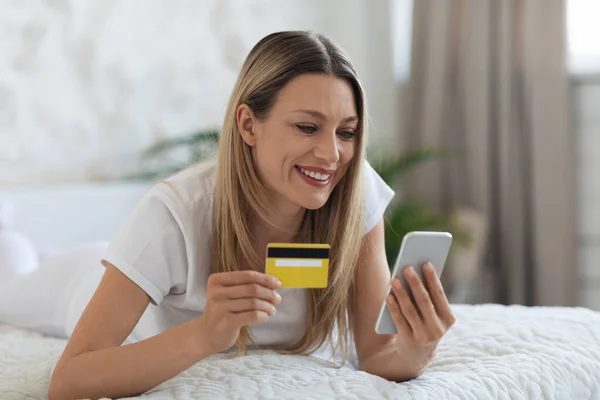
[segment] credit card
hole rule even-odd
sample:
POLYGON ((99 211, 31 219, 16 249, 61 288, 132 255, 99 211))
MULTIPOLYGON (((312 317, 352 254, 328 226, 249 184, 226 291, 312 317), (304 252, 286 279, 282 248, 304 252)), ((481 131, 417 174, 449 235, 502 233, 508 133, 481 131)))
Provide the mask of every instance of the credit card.
POLYGON ((276 277, 282 282, 282 287, 287 288, 323 288, 327 287, 330 250, 329 244, 309 244, 271 243, 267 245, 266 273, 276 277))

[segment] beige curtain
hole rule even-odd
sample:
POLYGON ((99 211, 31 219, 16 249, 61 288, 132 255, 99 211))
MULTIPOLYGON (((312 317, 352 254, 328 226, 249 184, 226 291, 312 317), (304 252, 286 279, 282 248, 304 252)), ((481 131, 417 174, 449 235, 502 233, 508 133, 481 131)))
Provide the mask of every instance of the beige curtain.
POLYGON ((426 145, 458 150, 459 155, 425 168, 411 187, 416 193, 443 209, 459 206, 475 207, 487 216, 490 228, 486 265, 493 273, 494 301, 533 305, 575 305, 577 301, 577 284, 574 135, 570 128, 565 48, 565 5, 563 0, 415 0, 411 65, 410 98, 405 129, 408 148, 426 145))

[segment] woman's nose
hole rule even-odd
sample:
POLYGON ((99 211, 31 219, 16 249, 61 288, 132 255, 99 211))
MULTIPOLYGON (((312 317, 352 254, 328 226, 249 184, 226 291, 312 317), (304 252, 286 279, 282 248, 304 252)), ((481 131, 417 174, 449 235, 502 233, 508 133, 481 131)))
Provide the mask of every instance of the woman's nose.
POLYGON ((339 160, 339 152, 336 134, 336 132, 331 133, 327 132, 328 133, 323 132, 317 140, 319 140, 315 148, 314 152, 315 156, 326 161, 329 164, 336 164, 339 160))

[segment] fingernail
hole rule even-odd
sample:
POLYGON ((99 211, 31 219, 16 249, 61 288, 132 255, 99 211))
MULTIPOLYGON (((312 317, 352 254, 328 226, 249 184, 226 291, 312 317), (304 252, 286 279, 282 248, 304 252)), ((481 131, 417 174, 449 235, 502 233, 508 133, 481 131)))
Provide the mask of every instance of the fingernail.
POLYGON ((275 293, 276 303, 280 303, 281 301, 281 296, 277 293, 275 293))
POLYGON ((414 277, 416 274, 415 269, 414 271, 413 267, 408 267, 407 269, 407 273, 409 277, 414 277))
POLYGON ((276 279, 274 279, 274 283, 276 287, 281 287, 282 284, 280 280, 276 279))
POLYGON ((386 300, 388 304, 391 304, 389 305, 393 304, 393 298, 392 296, 388 296, 386 300))
POLYGON ((424 266, 424 270, 427 272, 434 272, 434 268, 432 264, 429 262, 427 262, 424 266))
POLYGON ((393 283, 394 288, 399 289, 400 289, 401 285, 400 281, 396 278, 395 280, 394 278, 392 285, 393 283))

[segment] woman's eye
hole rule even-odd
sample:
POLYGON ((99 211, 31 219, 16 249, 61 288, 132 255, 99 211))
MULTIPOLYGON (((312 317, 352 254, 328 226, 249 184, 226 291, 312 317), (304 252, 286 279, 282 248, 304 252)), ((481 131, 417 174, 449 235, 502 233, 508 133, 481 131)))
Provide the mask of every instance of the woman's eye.
POLYGON ((352 139, 357 135, 353 132, 351 131, 341 131, 337 133, 339 134, 338 135, 343 138, 341 139, 348 140, 352 139))
POLYGON ((300 124, 296 125, 296 127, 303 132, 308 134, 316 132, 317 128, 313 126, 309 125, 301 125, 300 124))

